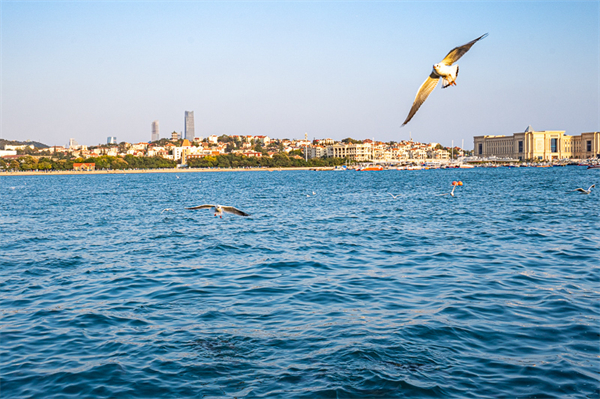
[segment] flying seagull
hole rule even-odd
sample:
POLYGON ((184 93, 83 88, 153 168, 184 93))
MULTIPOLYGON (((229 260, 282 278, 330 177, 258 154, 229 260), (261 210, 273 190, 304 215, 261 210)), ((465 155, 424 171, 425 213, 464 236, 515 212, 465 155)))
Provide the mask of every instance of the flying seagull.
POLYGON ((161 214, 167 211, 174 212, 175 212, 175 210, 171 208, 166 208, 162 210, 161 213, 161 214))
POLYGON ((455 81, 457 77, 459 69, 458 65, 451 65, 459 60, 476 42, 486 37, 487 33, 463 45, 452 49, 440 63, 433 65, 433 70, 429 76, 419 89, 410 111, 402 126, 406 125, 412 118, 436 86, 440 78, 442 78, 442 87, 445 88, 451 85, 456 85, 455 81))
POLYGON ((589 194, 591 193, 591 189, 595 187, 595 184, 593 184, 586 190, 582 188, 578 188, 571 191, 577 191, 585 194, 589 194))
POLYGON ((235 214, 241 216, 250 216, 250 215, 234 207, 230 206, 224 206, 218 205, 207 204, 194 207, 190 207, 184 208, 189 210, 206 209, 214 208, 214 212, 215 212, 214 216, 218 216, 222 218, 223 211, 224 212, 235 214))
POLYGON ((399 195, 394 195, 390 193, 387 194, 391 195, 394 199, 396 199, 401 196, 399 195))

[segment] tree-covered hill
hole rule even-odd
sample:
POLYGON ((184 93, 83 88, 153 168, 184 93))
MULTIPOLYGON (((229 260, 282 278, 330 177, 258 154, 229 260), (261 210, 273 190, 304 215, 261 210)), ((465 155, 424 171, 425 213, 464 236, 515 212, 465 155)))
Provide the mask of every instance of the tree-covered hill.
POLYGON ((0 149, 4 149, 5 144, 6 145, 34 145, 35 148, 39 148, 41 149, 45 148, 49 148, 49 146, 45 144, 39 142, 33 141, 24 141, 24 142, 13 140, 0 139, 0 149))

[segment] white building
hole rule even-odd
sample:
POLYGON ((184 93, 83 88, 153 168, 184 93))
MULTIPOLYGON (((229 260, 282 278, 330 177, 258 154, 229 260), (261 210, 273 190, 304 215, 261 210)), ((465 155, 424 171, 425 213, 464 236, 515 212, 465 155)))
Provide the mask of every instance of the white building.
POLYGON ((327 156, 327 150, 325 146, 319 145, 314 145, 312 146, 304 148, 307 152, 307 158, 311 159, 314 158, 321 158, 327 156))
POLYGON ((0 150, 0 157, 15 155, 17 155, 17 151, 15 150, 0 150))

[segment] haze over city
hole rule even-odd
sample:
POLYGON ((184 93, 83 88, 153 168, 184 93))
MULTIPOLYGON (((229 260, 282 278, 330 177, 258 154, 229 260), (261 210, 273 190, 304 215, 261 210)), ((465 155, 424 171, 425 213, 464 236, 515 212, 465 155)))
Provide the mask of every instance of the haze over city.
POLYGON ((564 130, 570 135, 599 130, 599 18, 599 1, 537 2, 261 2, 102 2, 1 2, 2 73, 1 138, 12 140, 35 140, 51 145, 65 145, 71 137, 88 146, 104 142, 109 135, 128 142, 150 141, 152 120, 160 121, 160 137, 170 137, 171 131, 184 131, 184 110, 194 111, 196 136, 223 135, 265 135, 277 138, 310 138, 404 140, 410 136, 422 142, 438 142, 448 146, 463 141, 469 149, 475 135, 516 133, 531 125, 537 130, 564 130), (490 33, 461 59, 456 88, 436 89, 411 121, 401 129, 419 86, 448 51, 485 33, 490 33))

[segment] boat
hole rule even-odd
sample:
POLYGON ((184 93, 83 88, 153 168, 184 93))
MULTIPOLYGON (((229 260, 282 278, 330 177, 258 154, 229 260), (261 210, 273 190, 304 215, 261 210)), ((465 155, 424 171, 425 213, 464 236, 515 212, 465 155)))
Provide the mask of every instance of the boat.
POLYGON ((587 169, 600 169, 600 165, 588 165, 587 169))
POLYGON ((356 170, 361 171, 379 171, 383 170, 383 167, 379 165, 368 165, 366 166, 356 170))

